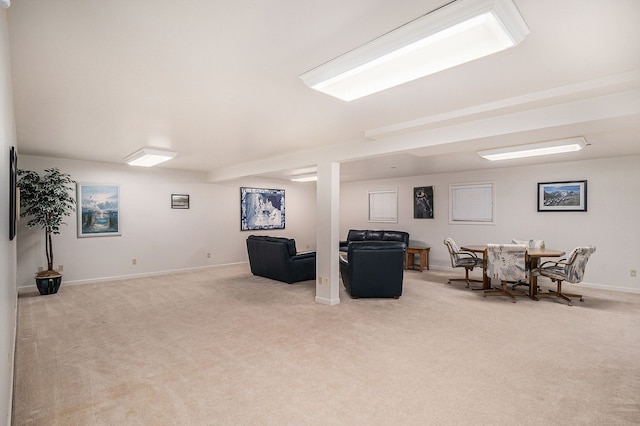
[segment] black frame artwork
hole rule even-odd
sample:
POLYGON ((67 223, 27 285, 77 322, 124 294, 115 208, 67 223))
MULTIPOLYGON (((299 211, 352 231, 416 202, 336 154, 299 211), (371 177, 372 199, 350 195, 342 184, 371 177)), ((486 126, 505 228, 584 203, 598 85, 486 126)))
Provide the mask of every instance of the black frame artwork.
POLYGON ((9 213, 9 240, 11 241, 15 238, 17 229, 17 217, 19 210, 17 192, 17 151, 13 145, 10 149, 9 162, 10 160, 9 171, 9 213))
POLYGON ((424 186, 422 187, 414 187, 413 192, 413 203, 414 219, 434 219, 434 213, 433 186, 424 186))
POLYGON ((190 203, 189 195, 187 194, 171 194, 171 208, 174 209, 189 209, 190 203))
POLYGON ((587 180, 575 180, 573 181, 545 182, 538 183, 537 200, 538 198, 537 212, 557 212, 561 211, 568 212, 587 212, 587 180))

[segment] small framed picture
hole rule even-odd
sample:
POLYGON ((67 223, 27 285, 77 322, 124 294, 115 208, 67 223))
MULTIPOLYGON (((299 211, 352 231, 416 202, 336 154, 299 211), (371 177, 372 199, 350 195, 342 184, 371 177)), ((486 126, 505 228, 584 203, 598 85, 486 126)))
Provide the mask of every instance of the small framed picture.
POLYGON ((538 183, 538 212, 554 211, 583 212, 587 211, 587 180, 580 180, 578 181, 546 182, 538 183))
POLYGON ((434 219, 433 202, 433 186, 429 186, 427 187, 414 187, 413 191, 414 197, 414 218, 416 219, 421 218, 434 219))
POLYGON ((187 194, 171 194, 171 208, 174 209, 189 209, 189 195, 187 194))

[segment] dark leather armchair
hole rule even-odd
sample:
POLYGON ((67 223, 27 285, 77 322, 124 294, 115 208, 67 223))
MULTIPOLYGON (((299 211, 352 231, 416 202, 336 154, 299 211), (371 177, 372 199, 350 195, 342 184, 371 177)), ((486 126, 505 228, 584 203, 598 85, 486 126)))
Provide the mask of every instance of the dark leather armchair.
POLYGON ((343 285, 352 298, 385 298, 389 297, 398 298, 402 295, 404 265, 406 246, 404 242, 349 242, 347 249, 347 258, 340 257, 340 269, 343 285))
POLYGON ((295 240, 281 237, 259 236, 252 235, 247 238, 247 247, 250 266, 252 274, 280 281, 290 283, 308 280, 315 280, 316 270, 316 253, 312 252, 297 254, 295 244, 295 240))

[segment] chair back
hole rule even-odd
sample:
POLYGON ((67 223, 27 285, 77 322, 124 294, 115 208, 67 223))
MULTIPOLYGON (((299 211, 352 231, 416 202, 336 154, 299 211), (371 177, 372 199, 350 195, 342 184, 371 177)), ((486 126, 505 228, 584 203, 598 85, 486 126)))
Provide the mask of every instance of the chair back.
POLYGON ((406 245, 402 242, 349 242, 346 262, 340 260, 340 271, 345 288, 352 297, 401 297, 402 291, 406 245))
POLYGON ((459 259, 458 253, 461 251, 453 239, 449 237, 447 237, 444 241, 444 243, 448 250, 450 256, 451 264, 453 268, 457 267, 459 259))
POLYGON ((538 249, 543 247, 544 245, 544 240, 537 240, 533 239, 525 240, 513 239, 511 244, 522 244, 526 245, 527 248, 536 248, 538 249))
POLYGON ((490 278, 494 278, 503 281, 519 281, 527 278, 525 264, 526 251, 527 246, 523 244, 487 244, 487 274, 490 278))
POLYGON ((579 283, 583 279, 587 263, 591 254, 596 250, 595 246, 584 246, 580 247, 577 247, 572 250, 567 258, 567 264, 564 273, 564 281, 571 283, 579 283))

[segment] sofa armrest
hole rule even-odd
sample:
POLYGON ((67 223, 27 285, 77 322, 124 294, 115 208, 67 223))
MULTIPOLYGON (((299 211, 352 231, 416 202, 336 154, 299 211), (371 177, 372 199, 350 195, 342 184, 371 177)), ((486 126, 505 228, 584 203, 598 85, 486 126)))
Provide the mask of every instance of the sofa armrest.
POLYGON ((289 261, 291 266, 290 271, 292 275, 292 281, 295 282, 309 280, 315 280, 316 268, 316 252, 310 252, 290 257, 289 261))
POLYGON ((292 260, 296 260, 310 258, 314 258, 314 260, 316 256, 316 252, 314 251, 311 251, 307 252, 301 252, 292 257, 291 256, 292 260))

